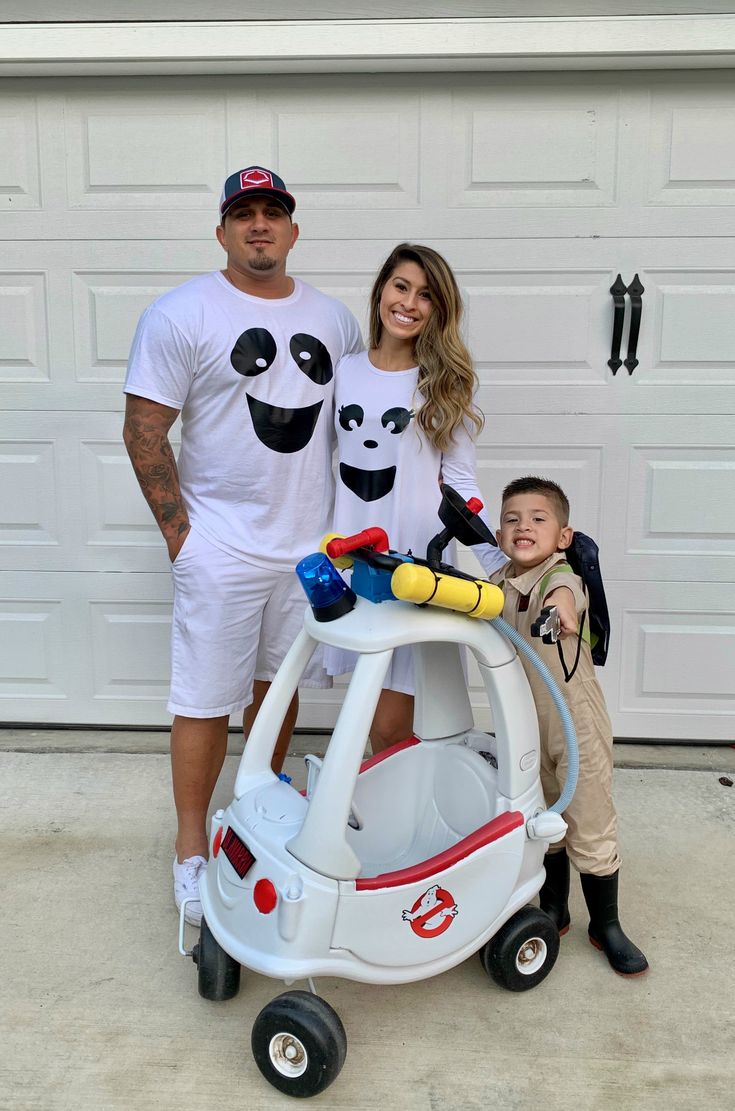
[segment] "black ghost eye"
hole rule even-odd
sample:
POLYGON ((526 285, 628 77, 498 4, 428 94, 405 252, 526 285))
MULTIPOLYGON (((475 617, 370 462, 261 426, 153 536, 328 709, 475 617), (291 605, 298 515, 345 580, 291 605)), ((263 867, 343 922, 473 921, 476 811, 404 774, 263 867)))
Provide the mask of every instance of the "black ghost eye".
POLYGON ((277 351, 276 343, 272 336, 266 329, 258 328, 252 328, 241 334, 236 343, 230 355, 230 361, 236 371, 245 376, 256 376, 268 369, 274 361, 277 351))
POLYGON ((386 411, 381 418, 381 423, 384 428, 393 425, 390 431, 394 435, 403 432, 408 425, 414 413, 401 407, 395 407, 386 411))
POLYGON ((364 411, 358 404, 352 404, 341 407, 338 414, 340 426, 347 431, 351 431, 362 425, 364 417, 364 411))
POLYGON ((290 340, 290 351, 293 358, 299 367, 315 384, 325 385, 333 378, 333 371, 331 358, 327 349, 321 341, 311 335, 303 333, 297 333, 290 340))

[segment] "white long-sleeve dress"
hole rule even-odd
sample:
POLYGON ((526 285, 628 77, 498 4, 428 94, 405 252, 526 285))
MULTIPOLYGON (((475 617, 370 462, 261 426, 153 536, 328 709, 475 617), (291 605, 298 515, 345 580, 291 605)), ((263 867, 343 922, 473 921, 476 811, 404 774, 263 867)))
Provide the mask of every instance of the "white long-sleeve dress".
MULTIPOLYGON (((458 429, 449 448, 442 452, 432 445, 414 419, 422 397, 417 393, 418 367, 402 371, 384 371, 372 365, 367 352, 342 357, 335 372, 335 424, 338 453, 333 531, 347 536, 374 525, 385 529, 392 549, 425 557, 428 543, 444 527, 437 513, 441 499, 440 479, 456 490, 466 500, 481 496, 477 483, 474 440, 468 427, 458 429)), ((413 695, 413 677, 410 648, 397 649, 384 686, 413 695)), ((354 669, 355 654, 328 647, 325 651, 325 666, 330 674, 337 675, 354 669)), ((501 551, 487 543, 472 547, 487 576, 508 560, 501 551)), ((453 552, 448 549, 444 559, 453 563, 453 552)))

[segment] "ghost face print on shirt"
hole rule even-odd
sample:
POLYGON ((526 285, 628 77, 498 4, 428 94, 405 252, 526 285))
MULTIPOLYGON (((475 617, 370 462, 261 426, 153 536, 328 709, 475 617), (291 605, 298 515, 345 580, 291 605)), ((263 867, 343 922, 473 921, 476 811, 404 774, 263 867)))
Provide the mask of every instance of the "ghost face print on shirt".
POLYGON ((396 475, 396 464, 389 461, 396 458, 396 445, 392 438, 403 435, 415 413, 401 406, 388 407, 378 418, 371 421, 371 434, 366 435, 365 422, 365 412, 362 406, 356 402, 341 406, 338 413, 338 423, 344 433, 354 434, 354 444, 350 443, 352 436, 340 435, 340 455, 339 474, 341 480, 350 491, 366 503, 376 501, 392 492, 396 475), (373 468, 356 466, 358 459, 366 454, 365 449, 369 452, 375 452, 375 461, 386 464, 373 468), (346 462, 345 455, 355 460, 354 464, 346 462))
MULTIPOLYGON (((286 454, 301 451, 311 440, 324 400, 299 408, 288 408, 273 404, 246 391, 248 407, 254 430, 261 443, 275 452, 286 454)), ((255 378, 269 371, 278 353, 276 341, 266 328, 250 328, 240 335, 230 355, 230 362, 237 372, 247 378, 255 378)), ((317 338, 306 333, 296 333, 290 338, 289 351, 293 365, 316 385, 324 386, 333 379, 332 361, 326 346, 317 338)))

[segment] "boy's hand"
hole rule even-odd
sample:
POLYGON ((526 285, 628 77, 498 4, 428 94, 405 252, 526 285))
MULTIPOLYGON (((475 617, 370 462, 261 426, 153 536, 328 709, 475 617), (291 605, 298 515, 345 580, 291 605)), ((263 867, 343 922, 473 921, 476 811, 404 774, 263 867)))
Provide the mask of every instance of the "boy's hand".
POLYGON ((560 627, 559 638, 564 639, 578 632, 578 622, 574 595, 568 587, 560 586, 546 594, 543 601, 545 606, 555 606, 558 613, 560 627))

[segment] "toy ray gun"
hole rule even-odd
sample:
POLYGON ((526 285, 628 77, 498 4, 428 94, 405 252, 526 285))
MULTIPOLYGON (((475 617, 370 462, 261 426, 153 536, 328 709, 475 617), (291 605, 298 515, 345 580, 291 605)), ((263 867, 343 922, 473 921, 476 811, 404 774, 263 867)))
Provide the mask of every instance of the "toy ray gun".
MULTIPOLYGON (((472 577, 441 561, 441 554, 454 537, 466 545, 496 541, 478 514, 483 505, 476 498, 466 503, 455 490, 445 485, 438 516, 446 527, 429 542, 426 559, 390 550, 387 536, 383 529, 372 527, 350 537, 328 535, 322 542, 321 549, 339 569, 352 568, 351 596, 340 603, 335 595, 336 612, 330 604, 323 608, 323 618, 311 602, 318 620, 331 620, 353 607, 355 594, 374 602, 399 599, 421 605, 434 605, 484 619, 495 619, 502 611, 504 598, 500 589, 486 581, 472 577)), ((298 566, 319 558, 312 555, 298 566)))
POLYGON ((570 682, 578 667, 583 639, 584 613, 577 638, 577 647, 574 661, 570 671, 567 665, 561 643, 561 623, 556 605, 542 607, 537 619, 532 623, 530 631, 532 637, 540 638, 544 644, 556 644, 559 658, 566 684, 570 682))
POLYGON ((544 606, 540 612, 536 620, 532 623, 530 632, 532 637, 541 638, 544 644, 554 644, 558 642, 561 631, 561 624, 556 606, 544 606))

